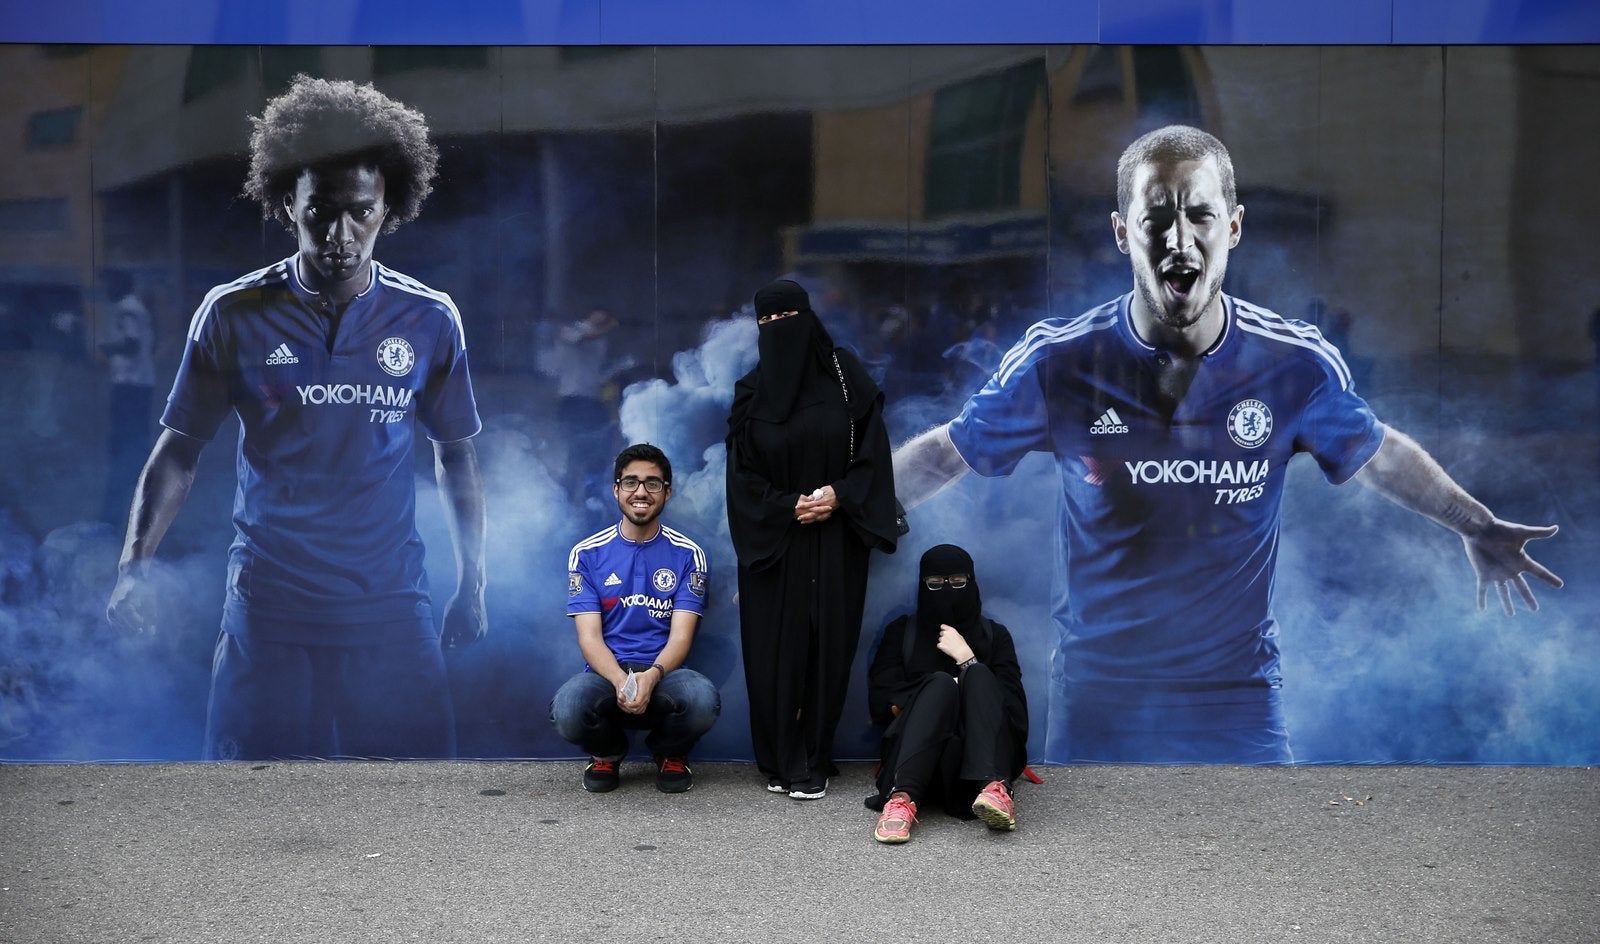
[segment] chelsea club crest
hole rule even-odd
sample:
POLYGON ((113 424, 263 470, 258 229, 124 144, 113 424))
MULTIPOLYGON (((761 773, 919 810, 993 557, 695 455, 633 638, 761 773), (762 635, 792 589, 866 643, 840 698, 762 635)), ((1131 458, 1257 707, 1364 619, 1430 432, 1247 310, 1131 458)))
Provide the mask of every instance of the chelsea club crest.
POLYGON ((1271 412, 1263 402, 1253 399, 1247 399, 1239 402, 1231 409, 1226 422, 1228 434, 1237 445, 1246 448, 1256 448, 1265 443, 1272 431, 1273 421, 1271 412))
POLYGON ((401 377, 409 373, 414 366, 416 358, 412 346, 404 338, 390 337, 381 342, 377 350, 377 360, 382 369, 392 376, 401 377))

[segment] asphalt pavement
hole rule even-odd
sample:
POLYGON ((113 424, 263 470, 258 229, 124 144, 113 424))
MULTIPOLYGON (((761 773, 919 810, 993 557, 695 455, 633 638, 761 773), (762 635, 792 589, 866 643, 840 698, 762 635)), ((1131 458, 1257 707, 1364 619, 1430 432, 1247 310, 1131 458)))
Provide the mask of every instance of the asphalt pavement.
POLYGON ((1595 944, 1600 936, 1600 774, 1593 768, 1411 767, 1043 767, 1044 784, 1018 786, 1019 829, 1005 834, 927 810, 905 846, 883 846, 871 840, 869 765, 849 764, 822 800, 803 802, 769 793, 753 766, 695 763, 696 785, 687 795, 661 795, 646 764, 627 763, 617 792, 584 794, 577 762, 296 762, 274 764, 0 765, 0 939, 4 944, 310 942, 587 942, 591 941, 942 942, 1005 940, 1097 944, 1303 942, 1401 942, 1595 944))

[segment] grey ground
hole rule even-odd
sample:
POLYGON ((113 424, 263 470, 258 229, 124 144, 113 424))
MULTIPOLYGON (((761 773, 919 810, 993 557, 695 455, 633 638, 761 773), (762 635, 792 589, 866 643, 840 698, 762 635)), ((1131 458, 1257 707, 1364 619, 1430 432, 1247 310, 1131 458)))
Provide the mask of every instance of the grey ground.
POLYGON ((850 764, 822 800, 804 803, 767 793, 753 766, 697 763, 694 791, 662 796, 644 764, 625 765, 623 787, 607 796, 582 793, 577 762, 345 763, 0 766, 0 942, 470 942, 582 941, 943 942, 997 940, 1052 942, 1506 942, 1594 944, 1600 937, 1600 772, 1589 768, 1304 767, 1042 767, 1045 785, 1019 785, 1020 829, 1004 835, 927 810, 908 846, 882 847, 870 839, 869 766, 850 764))

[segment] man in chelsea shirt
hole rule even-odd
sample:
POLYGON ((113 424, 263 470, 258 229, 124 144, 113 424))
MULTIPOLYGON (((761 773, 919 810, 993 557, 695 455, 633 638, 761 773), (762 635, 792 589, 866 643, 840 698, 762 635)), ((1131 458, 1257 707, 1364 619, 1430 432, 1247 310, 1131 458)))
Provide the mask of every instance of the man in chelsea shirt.
POLYGON ((423 116, 370 87, 300 76, 254 120, 247 193, 295 236, 299 250, 288 258, 210 291, 192 318, 183 359, 162 420, 163 429, 138 483, 108 618, 131 632, 154 632, 160 620, 146 569, 188 495, 201 451, 231 411, 241 419, 228 586, 208 705, 205 757, 219 759, 317 756, 448 757, 454 754, 454 725, 446 674, 415 526, 414 441, 418 422, 434 443, 435 465, 456 551, 458 582, 443 619, 443 646, 467 644, 485 632, 483 487, 471 438, 481 429, 469 376, 461 318, 450 298, 372 259, 377 237, 416 217, 436 175, 437 157, 423 116))
POLYGON ((720 710, 720 695, 706 676, 684 667, 705 602, 708 572, 705 554, 695 542, 659 520, 671 496, 671 463, 662 451, 651 444, 634 444, 621 451, 614 463, 614 496, 623 518, 617 523, 575 544, 569 556, 567 613, 574 621, 579 649, 587 666, 561 686, 551 702, 551 720, 559 733, 592 757, 583 774, 583 787, 590 792, 610 792, 620 783, 620 764, 628 750, 628 729, 647 729, 645 741, 655 760, 657 789, 671 794, 690 790, 694 779, 685 759, 692 748, 713 725, 720 710))
POLYGON ((1231 158, 1220 140, 1194 128, 1170 125, 1130 144, 1118 165, 1118 208, 1111 218, 1115 244, 1132 261, 1133 291, 1071 319, 1050 318, 1033 325, 956 419, 913 438, 894 453, 898 495, 910 507, 971 470, 985 476, 1008 475, 1027 452, 1048 451, 1057 461, 1062 504, 1055 616, 1061 643, 1054 664, 1049 754, 1085 761, 1283 763, 1293 761, 1281 710, 1277 628, 1271 605, 1285 466, 1294 453, 1308 452, 1335 485, 1355 478, 1396 503, 1458 533, 1477 575, 1480 610, 1492 586, 1510 615, 1514 592, 1530 610, 1537 606, 1524 573, 1560 588, 1562 580, 1528 556, 1523 546, 1557 531, 1502 521, 1455 483, 1417 443, 1378 421, 1354 390, 1343 357, 1313 327, 1221 293, 1229 252, 1240 241, 1244 208, 1237 202, 1231 158))

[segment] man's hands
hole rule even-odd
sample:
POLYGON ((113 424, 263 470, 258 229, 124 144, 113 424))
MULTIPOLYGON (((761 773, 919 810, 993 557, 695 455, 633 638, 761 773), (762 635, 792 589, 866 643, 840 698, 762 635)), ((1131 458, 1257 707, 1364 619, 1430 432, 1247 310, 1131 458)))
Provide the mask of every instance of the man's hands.
POLYGON ((486 522, 482 477, 475 447, 470 439, 451 443, 435 443, 435 472, 455 552, 457 568, 457 591, 447 605, 441 640, 442 647, 447 650, 462 648, 484 637, 487 627, 486 610, 484 606, 486 522))
POLYGON ((156 631, 158 613, 157 596, 147 577, 147 573, 141 564, 120 570, 108 603, 106 614, 107 620, 118 630, 131 634, 152 634, 156 631))
POLYGON ((149 577, 156 549, 188 496, 205 442, 165 428, 160 433, 136 485, 118 569, 118 578, 109 599, 106 614, 108 621, 119 630, 135 634, 155 633, 158 611, 156 589, 149 577))
POLYGON ((1488 525, 1470 534, 1461 534, 1465 552, 1476 573, 1476 607, 1481 612, 1487 608, 1488 589, 1492 584, 1500 600, 1503 611, 1508 616, 1514 615, 1515 609, 1511 591, 1513 586, 1530 612, 1539 610, 1538 603, 1523 574, 1530 573, 1558 590, 1565 584, 1563 580, 1527 554, 1524 546, 1531 540, 1550 538, 1558 532, 1558 526, 1534 527, 1493 518, 1488 525))
POLYGON ((483 638, 487 630, 487 621, 483 589, 474 591, 460 589, 453 595, 446 608, 441 640, 442 647, 447 650, 462 648, 483 638))
POLYGON ((1527 541, 1552 537, 1557 533, 1557 526, 1533 527, 1496 518, 1489 509, 1459 486, 1412 438, 1387 426, 1381 446, 1357 475, 1357 480, 1400 506, 1424 516, 1457 533, 1463 541, 1465 552, 1476 573, 1476 609, 1485 611, 1489 586, 1493 585, 1506 615, 1514 615, 1513 586, 1529 611, 1537 611, 1538 605, 1523 574, 1530 573, 1557 589, 1564 585, 1560 578, 1528 556, 1525 550, 1527 541))
POLYGON ((937 648, 952 658, 958 665, 974 658, 975 654, 959 631, 947 624, 941 624, 940 633, 937 643, 937 648))
POLYGON ((646 711, 654 688, 661 678, 661 672, 652 667, 633 674, 637 689, 632 699, 626 698, 623 691, 626 679, 626 674, 616 683, 618 707, 627 714, 640 715, 646 711))

